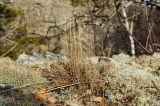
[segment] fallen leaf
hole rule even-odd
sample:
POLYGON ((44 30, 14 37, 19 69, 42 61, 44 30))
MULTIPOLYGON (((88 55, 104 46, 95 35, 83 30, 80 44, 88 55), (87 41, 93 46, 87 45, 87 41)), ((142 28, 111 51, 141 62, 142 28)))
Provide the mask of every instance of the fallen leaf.
POLYGON ((46 88, 40 88, 42 89, 38 89, 35 94, 36 99, 41 100, 46 100, 47 98, 47 92, 46 88))
POLYGON ((96 102, 103 103, 103 98, 101 97, 95 97, 92 101, 96 102))

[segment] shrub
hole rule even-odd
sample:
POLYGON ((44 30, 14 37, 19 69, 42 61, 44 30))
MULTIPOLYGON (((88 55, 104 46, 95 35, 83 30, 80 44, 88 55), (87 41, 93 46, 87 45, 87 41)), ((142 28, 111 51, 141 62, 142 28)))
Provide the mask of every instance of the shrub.
POLYGON ((17 16, 18 16, 20 12, 19 12, 15 9, 8 6, 4 4, 0 4, 0 16, 1 14, 0 26, 3 25, 9 24, 10 23, 14 21, 17 16))

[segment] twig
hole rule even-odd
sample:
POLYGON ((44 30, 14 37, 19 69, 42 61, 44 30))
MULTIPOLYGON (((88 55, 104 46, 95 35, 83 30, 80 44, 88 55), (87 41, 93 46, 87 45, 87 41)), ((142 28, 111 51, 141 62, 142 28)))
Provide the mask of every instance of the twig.
MULTIPOLYGON (((48 92, 55 91, 55 90, 65 88, 73 86, 78 85, 80 84, 80 82, 76 83, 75 83, 62 86, 52 88, 48 88, 48 92)), ((85 82, 81 83, 82 85, 83 83, 85 82)))
POLYGON ((93 81, 81 82, 70 84, 62 86, 52 88, 48 88, 48 92, 50 92, 60 89, 69 87, 74 86, 81 84, 89 83, 100 82, 104 82, 104 80, 99 80, 97 81, 93 81))
POLYGON ((0 56, 0 57, 4 57, 6 55, 15 48, 17 48, 15 47, 19 44, 15 44, 12 48, 10 48, 7 52, 0 56))
POLYGON ((12 42, 16 44, 17 42, 9 39, 7 38, 3 38, 6 40, 10 42, 12 42))
POLYGON ((48 82, 50 81, 46 81, 44 82, 34 83, 25 85, 18 87, 16 87, 9 89, 1 91, 0 90, 0 94, 3 93, 14 90, 19 89, 21 89, 32 86, 37 85, 48 83, 48 84, 54 82, 52 81, 48 82))
MULTIPOLYGON (((54 81, 43 81, 45 82, 34 83, 25 85, 18 87, 16 87, 9 89, 1 91, 0 90, 0 94, 3 93, 14 90, 18 89, 22 89, 28 87, 36 85, 44 84, 48 84, 56 82, 54 81)), ((62 86, 54 87, 55 88, 51 87, 53 88, 48 88, 48 92, 50 92, 55 90, 64 88, 73 86, 78 85, 80 84, 78 83, 84 84, 88 82, 90 83, 99 82, 104 82, 104 80, 100 80, 96 81, 93 81, 81 82, 70 84, 62 86)), ((35 93, 34 91, 33 94, 35 93)))
POLYGON ((27 21, 26 21, 20 25, 9 32, 4 36, 5 37, 0 38, 0 42, 1 41, 11 35, 9 34, 17 30, 17 28, 27 23, 27 21))
MULTIPOLYGON (((130 17, 125 18, 128 20, 133 18, 141 14, 140 12, 136 14, 135 14, 130 17)), ((122 21, 122 22, 126 20, 125 19, 123 20, 122 21)))

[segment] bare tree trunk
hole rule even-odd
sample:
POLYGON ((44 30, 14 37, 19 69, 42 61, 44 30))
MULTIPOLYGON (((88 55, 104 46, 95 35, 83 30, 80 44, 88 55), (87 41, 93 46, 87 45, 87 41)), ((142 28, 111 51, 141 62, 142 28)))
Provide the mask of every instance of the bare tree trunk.
POLYGON ((123 15, 125 19, 125 26, 128 32, 129 30, 129 34, 132 34, 130 35, 129 36, 131 47, 131 55, 134 56, 135 56, 135 47, 134 40, 132 36, 133 30, 133 25, 134 27, 133 22, 133 20, 130 24, 127 18, 126 10, 124 7, 122 10, 123 15))

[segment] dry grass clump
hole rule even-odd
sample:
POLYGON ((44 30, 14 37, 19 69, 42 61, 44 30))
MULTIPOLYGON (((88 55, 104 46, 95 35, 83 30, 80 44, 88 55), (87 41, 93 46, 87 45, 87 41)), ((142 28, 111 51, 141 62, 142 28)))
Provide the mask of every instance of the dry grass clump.
POLYGON ((28 86, 26 90, 30 90, 25 93, 30 93, 34 91, 38 86, 40 87, 40 85, 37 85, 36 84, 36 83, 45 82, 46 80, 47 79, 43 78, 41 74, 32 70, 32 69, 22 64, 16 64, 15 62, 8 58, 1 58, 0 61, 0 83, 7 83, 12 85, 17 88, 23 86, 31 84, 35 84, 35 85, 36 86, 29 87, 28 86))
POLYGON ((59 62, 52 64, 51 63, 51 67, 49 71, 45 71, 43 74, 43 76, 44 76, 49 80, 53 82, 58 86, 60 86, 66 84, 78 83, 80 85, 86 83, 84 84, 88 84, 91 85, 88 83, 92 82, 92 83, 100 80, 99 72, 96 70, 92 64, 93 63, 87 62, 85 63, 81 61, 81 62, 78 63, 78 62, 74 64, 71 62, 66 63, 62 61, 59 61, 59 62))
MULTIPOLYGON (((75 18, 73 17, 74 18, 70 20, 71 22, 66 25, 66 30, 68 29, 68 31, 66 31, 66 50, 66 55, 69 60, 69 62, 64 65, 64 69, 69 76, 70 78, 71 83, 79 83, 79 86, 83 85, 82 82, 91 87, 93 82, 100 79, 99 73, 95 69, 92 64, 91 62, 91 58, 93 55, 94 42, 93 37, 94 39, 94 34, 90 33, 87 33, 83 30, 85 29, 85 25, 80 22, 75 18), (74 21, 76 20, 76 22, 74 21)), ((86 29, 90 32, 92 32, 92 29, 86 29)))
POLYGON ((87 63, 81 62, 74 64, 75 66, 71 66, 73 65, 73 63, 69 62, 70 63, 64 63, 63 61, 59 62, 61 61, 58 62, 51 65, 51 70, 47 72, 47 71, 42 74, 49 80, 53 82, 53 83, 50 84, 48 89, 49 91, 52 96, 56 98, 56 103, 54 104, 61 104, 59 103, 60 101, 64 104, 74 106, 84 106, 85 102, 86 103, 90 104, 91 100, 93 99, 92 96, 98 96, 100 91, 104 85, 104 82, 101 81, 100 75, 98 72, 90 62, 85 62, 87 63), (50 92, 50 89, 54 89, 55 90, 51 90, 50 92), (78 73, 78 74, 76 73, 77 71, 78 73))

